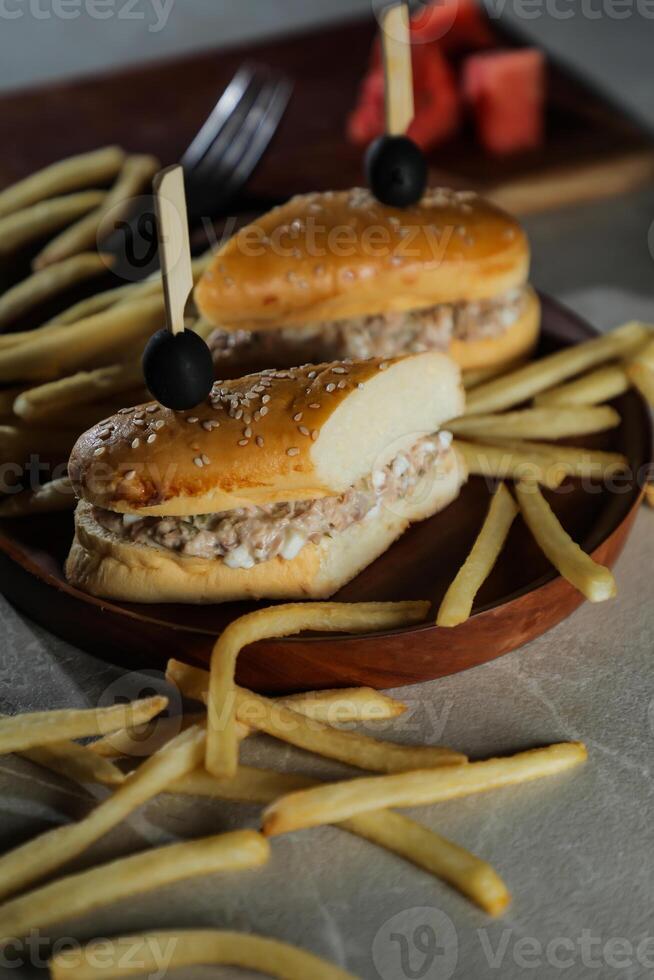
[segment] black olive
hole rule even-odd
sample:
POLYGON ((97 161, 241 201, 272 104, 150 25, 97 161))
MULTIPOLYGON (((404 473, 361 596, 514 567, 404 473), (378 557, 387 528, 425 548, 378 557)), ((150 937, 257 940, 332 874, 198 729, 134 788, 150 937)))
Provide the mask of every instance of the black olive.
POLYGON ((365 165, 368 183, 375 197, 386 205, 403 208, 418 203, 421 199, 426 189, 428 177, 428 167, 422 151, 412 140, 405 136, 391 136, 385 135, 374 141, 367 150, 365 165))
POLYGON ((197 334, 187 329, 175 335, 166 329, 161 329, 150 338, 144 351, 142 363, 145 382, 152 395, 161 404, 176 411, 194 408, 206 399, 213 385, 214 371, 211 353, 205 341, 197 334))

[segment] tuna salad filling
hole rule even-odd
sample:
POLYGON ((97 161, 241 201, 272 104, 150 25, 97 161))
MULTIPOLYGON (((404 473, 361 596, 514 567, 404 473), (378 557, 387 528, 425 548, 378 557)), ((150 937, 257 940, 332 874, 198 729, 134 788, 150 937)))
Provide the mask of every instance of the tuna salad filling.
POLYGON ((358 523, 377 516, 383 507, 388 507, 406 497, 424 477, 433 474, 439 462, 449 450, 453 438, 446 431, 419 439, 408 451, 399 453, 388 465, 380 468, 339 496, 274 504, 187 517, 140 518, 94 507, 94 519, 103 527, 122 540, 170 550, 180 554, 208 559, 221 558, 229 568, 247 568, 276 557, 292 561, 308 542, 317 543, 325 536, 332 537, 358 523))
POLYGON ((298 327, 261 331, 228 331, 218 327, 208 338, 219 371, 234 361, 256 365, 262 363, 286 366, 292 363, 319 362, 335 359, 365 359, 432 350, 446 350, 452 339, 471 340, 497 336, 514 324, 524 312, 526 300, 526 286, 487 300, 437 305, 426 309, 369 316, 338 321, 309 324, 298 327))

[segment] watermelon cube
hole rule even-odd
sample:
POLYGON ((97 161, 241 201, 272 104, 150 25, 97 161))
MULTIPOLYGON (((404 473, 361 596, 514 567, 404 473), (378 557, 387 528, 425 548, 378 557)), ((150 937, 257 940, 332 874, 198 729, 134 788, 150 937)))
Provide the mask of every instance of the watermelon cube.
POLYGON ((545 90, 545 58, 540 50, 529 48, 516 50, 503 50, 471 55, 464 61, 462 81, 464 99, 472 107, 479 142, 489 152, 496 155, 507 155, 541 146, 544 138, 545 90))
MULTIPOLYGON (((424 150, 428 150, 452 136, 457 130, 461 115, 461 101, 453 71, 438 47, 427 45, 418 45, 413 48, 413 64, 415 116, 406 133, 424 150)), ((347 136, 356 145, 364 146, 383 133, 385 128, 384 75, 382 66, 378 65, 369 70, 361 85, 357 105, 347 121, 347 136)))

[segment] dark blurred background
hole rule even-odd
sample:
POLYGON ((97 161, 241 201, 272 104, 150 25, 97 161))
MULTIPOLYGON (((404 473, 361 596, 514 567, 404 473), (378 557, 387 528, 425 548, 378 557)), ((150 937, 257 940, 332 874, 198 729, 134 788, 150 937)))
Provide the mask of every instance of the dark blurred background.
MULTIPOLYGON (((16 88, 44 80, 100 71, 127 64, 270 37, 349 18, 371 17, 380 0, 128 0, 0 0, 0 89, 16 88)), ((491 20, 499 19, 590 75, 596 84, 622 97, 654 127, 654 70, 651 63, 654 46, 654 2, 650 0, 486 0, 491 20)))

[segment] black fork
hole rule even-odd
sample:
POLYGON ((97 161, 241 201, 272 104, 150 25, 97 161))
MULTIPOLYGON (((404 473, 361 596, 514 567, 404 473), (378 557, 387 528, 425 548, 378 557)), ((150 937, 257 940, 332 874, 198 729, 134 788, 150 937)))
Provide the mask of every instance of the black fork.
MULTIPOLYGON (((184 168, 189 222, 193 225, 204 219, 214 220, 226 215, 230 206, 238 207, 239 195, 268 147, 282 119, 292 93, 292 84, 287 77, 265 67, 245 63, 237 72, 180 161, 184 168)), ((129 220, 118 223, 113 234, 101 245, 102 253, 113 255, 112 273, 119 279, 138 282, 158 269, 158 252, 153 200, 149 197, 139 200, 139 212, 129 220)))

